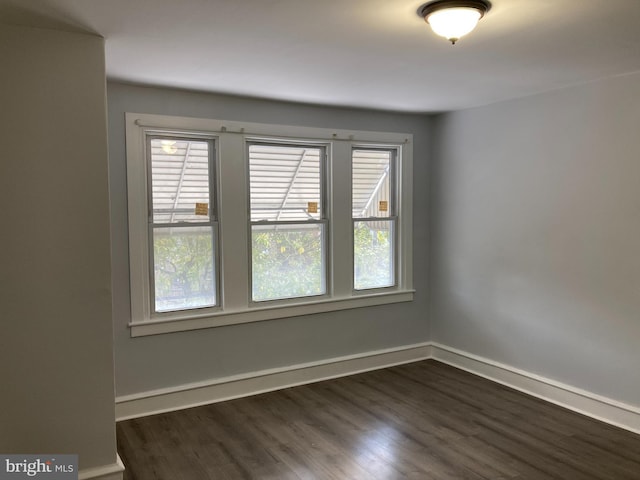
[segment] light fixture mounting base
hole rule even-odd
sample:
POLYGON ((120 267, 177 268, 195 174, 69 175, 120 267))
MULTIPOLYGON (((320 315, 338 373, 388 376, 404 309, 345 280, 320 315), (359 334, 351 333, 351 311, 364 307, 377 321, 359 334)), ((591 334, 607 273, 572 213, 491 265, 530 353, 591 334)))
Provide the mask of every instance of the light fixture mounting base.
POLYGON ((420 7, 417 12, 419 16, 425 19, 432 13, 441 10, 451 8, 471 8, 479 10, 481 19, 491 8, 491 3, 486 0, 437 0, 425 4, 420 7))

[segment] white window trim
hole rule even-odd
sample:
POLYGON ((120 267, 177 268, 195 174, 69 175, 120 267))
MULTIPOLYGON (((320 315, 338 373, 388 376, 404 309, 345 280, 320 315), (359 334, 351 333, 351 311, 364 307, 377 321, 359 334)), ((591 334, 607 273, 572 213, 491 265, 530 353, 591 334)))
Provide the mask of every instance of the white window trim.
POLYGON ((133 113, 126 113, 126 141, 127 159, 131 311, 132 319, 129 325, 133 337, 214 327, 386 304, 412 301, 414 292, 412 282, 412 200, 413 196, 412 159, 412 134, 363 131, 339 130, 133 113), (329 165, 328 198, 331 226, 328 240, 331 278, 329 295, 320 299, 313 297, 257 304, 250 301, 248 231, 247 163, 245 141, 264 140, 274 141, 322 141, 328 144, 329 165), (146 132, 164 131, 188 134, 205 134, 216 137, 219 229, 221 295, 220 308, 182 311, 156 318, 151 318, 149 302, 150 295, 147 215, 147 172, 144 143, 146 132), (396 286, 377 290, 353 290, 353 243, 343 239, 352 237, 351 190, 351 148, 364 146, 400 148, 397 165, 398 187, 398 282, 396 286))

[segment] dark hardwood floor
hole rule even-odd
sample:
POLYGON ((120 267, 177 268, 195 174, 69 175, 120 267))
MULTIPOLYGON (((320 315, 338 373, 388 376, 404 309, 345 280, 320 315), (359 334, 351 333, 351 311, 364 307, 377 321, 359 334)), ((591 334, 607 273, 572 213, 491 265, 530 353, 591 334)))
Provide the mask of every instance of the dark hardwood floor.
POLYGON ((487 479, 640 480, 640 436, 588 418, 435 361, 429 360, 221 403, 121 422, 117 426, 118 450, 126 467, 125 480, 271 479, 366 480, 401 479, 487 479))

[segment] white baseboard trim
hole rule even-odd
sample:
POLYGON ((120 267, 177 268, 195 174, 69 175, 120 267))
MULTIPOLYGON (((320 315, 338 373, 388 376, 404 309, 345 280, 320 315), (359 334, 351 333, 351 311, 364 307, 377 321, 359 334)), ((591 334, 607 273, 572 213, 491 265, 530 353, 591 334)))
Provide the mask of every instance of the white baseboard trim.
POLYGON ((123 480, 123 473, 125 469, 124 465, 119 455, 116 455, 116 462, 112 464, 80 470, 78 473, 79 480, 87 480, 91 479, 100 480, 123 480))
POLYGON ((488 379, 533 396, 593 418, 630 431, 634 433, 640 434, 640 408, 611 399, 568 385, 469 353, 436 343, 432 343, 431 347, 433 359, 488 379))
POLYGON ((172 411, 248 396, 286 388, 388 367, 427 359, 431 357, 431 344, 426 342, 417 344, 368 352, 280 368, 270 369, 169 388, 145 392, 138 394, 116 397, 116 420, 118 421, 172 411))
MULTIPOLYGON (((330 379, 427 359, 436 360, 582 414, 627 430, 640 434, 640 408, 605 397, 482 357, 437 343, 425 342, 417 344, 368 352, 279 368, 265 370, 124 396, 116 397, 116 417, 118 421, 188 408, 330 379)), ((107 475, 118 472, 112 470, 83 477, 84 470, 80 472, 80 479, 120 480, 122 474, 112 477, 107 475)))

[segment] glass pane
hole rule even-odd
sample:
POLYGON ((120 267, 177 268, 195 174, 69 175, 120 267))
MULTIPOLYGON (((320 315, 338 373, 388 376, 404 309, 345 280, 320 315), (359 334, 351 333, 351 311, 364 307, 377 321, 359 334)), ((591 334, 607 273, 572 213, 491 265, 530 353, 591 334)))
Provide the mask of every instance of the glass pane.
POLYGON ((214 250, 212 227, 194 227, 178 228, 162 227, 153 229, 154 260, 155 311, 162 312, 208 307, 216 305, 214 250))
POLYGON ((251 221, 282 221, 318 219, 322 218, 321 206, 321 157, 322 149, 318 147, 254 144, 249 146, 250 186, 251 221))
POLYGON ((354 221, 354 289, 359 290, 393 286, 395 282, 393 253, 394 249, 394 220, 382 220, 378 221, 354 221))
POLYGON ((153 223, 162 223, 195 222, 209 221, 209 213, 213 207, 210 203, 209 171, 210 142, 203 140, 191 140, 172 137, 154 138, 150 138, 152 187, 153 223), (197 212, 195 204, 201 204, 197 212))
POLYGON ((326 294, 324 255, 324 225, 312 225, 262 226, 252 226, 252 297, 254 301, 259 301, 326 294))
POLYGON ((353 151, 352 156, 352 218, 389 217, 392 213, 393 209, 391 193, 390 171, 393 151, 369 150, 362 150, 358 149, 353 151))

